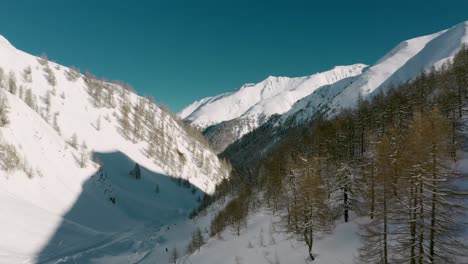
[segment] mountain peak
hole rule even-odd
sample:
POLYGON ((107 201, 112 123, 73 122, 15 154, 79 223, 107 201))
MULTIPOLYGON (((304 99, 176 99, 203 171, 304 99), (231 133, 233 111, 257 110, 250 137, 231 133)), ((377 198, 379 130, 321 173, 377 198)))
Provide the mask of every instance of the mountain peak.
MULTIPOLYGON (((307 76, 299 77, 269 76, 261 82, 254 84, 246 84, 236 91, 218 96, 214 99, 206 98, 192 104, 180 112, 179 116, 190 122, 197 127, 202 129, 225 122, 223 126, 216 126, 220 129, 226 129, 233 128, 231 139, 225 139, 219 141, 224 144, 214 147, 216 151, 221 151, 229 144, 243 135, 256 128, 267 121, 272 115, 281 114, 289 110, 293 104, 322 86, 334 83, 342 79, 362 74, 363 69, 368 66, 364 64, 353 64, 348 66, 338 66, 326 71, 307 76)), ((214 133, 216 129, 210 131, 214 133)))

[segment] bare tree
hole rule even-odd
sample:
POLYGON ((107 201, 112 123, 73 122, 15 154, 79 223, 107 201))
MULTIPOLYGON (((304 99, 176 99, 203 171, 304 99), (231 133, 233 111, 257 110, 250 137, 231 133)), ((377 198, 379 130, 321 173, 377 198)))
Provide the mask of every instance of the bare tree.
POLYGON ((55 86, 57 85, 57 81, 54 73, 52 69, 47 65, 44 68, 45 75, 44 75, 46 79, 51 86, 55 86))
POLYGON ((46 53, 42 53, 40 57, 39 59, 38 57, 38 61, 42 66, 46 66, 48 63, 48 58, 46 53))
POLYGON ((81 145, 80 150, 78 162, 81 168, 87 167, 86 166, 89 159, 89 153, 88 148, 85 141, 83 141, 81 145))
POLYGON ((4 92, 0 92, 0 127, 4 127, 8 125, 9 124, 9 120, 8 116, 9 110, 8 102, 6 96, 2 93, 4 92))
POLYGON ((23 71, 22 76, 23 76, 23 80, 26 82, 31 83, 32 81, 32 71, 31 66, 27 66, 23 71))
POLYGON ((16 94, 17 90, 16 77, 14 72, 10 71, 9 75, 8 88, 9 92, 12 94, 16 94))
POLYGON ((73 134, 69 141, 69 145, 73 147, 75 149, 77 149, 78 140, 77 135, 78 134, 74 133, 73 134))

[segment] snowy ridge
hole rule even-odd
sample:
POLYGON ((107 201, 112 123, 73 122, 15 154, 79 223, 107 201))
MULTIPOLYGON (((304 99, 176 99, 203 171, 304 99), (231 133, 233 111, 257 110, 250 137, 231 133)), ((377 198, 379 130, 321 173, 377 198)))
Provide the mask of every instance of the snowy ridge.
POLYGON ((270 76, 262 82, 255 84, 248 84, 241 87, 238 91, 221 95, 216 97, 206 98, 189 106, 178 115, 189 121, 194 125, 203 128, 240 117, 265 116, 267 117, 273 114, 280 114, 288 110, 294 102, 309 94, 315 89, 321 86, 336 82, 344 78, 359 74, 366 65, 359 64, 348 66, 338 66, 331 70, 309 76, 295 78, 270 76))
POLYGON ((186 107, 178 113, 178 116, 183 119, 204 106, 225 96, 231 93, 226 93, 217 96, 204 98, 200 100, 193 103, 186 107))
MULTIPOLYGON (((115 90, 114 99, 117 105, 112 108, 101 107, 97 108, 92 104, 90 96, 86 90, 86 85, 83 75, 75 81, 69 81, 64 74, 70 69, 52 62, 47 63, 57 79, 57 85, 54 89, 47 81, 41 65, 36 57, 15 49, 10 44, 6 45, 4 40, 0 50, 0 65, 4 72, 4 87, 8 81, 8 73, 14 73, 19 91, 22 87, 24 91, 31 89, 39 109, 46 107, 43 99, 49 90, 53 95, 51 105, 49 123, 52 123, 52 117, 54 113, 58 113, 58 124, 60 128, 60 135, 63 140, 69 140, 73 133, 77 134, 79 142, 85 141, 90 149, 99 152, 122 151, 136 161, 148 159, 141 150, 147 146, 144 141, 134 143, 124 138, 119 131, 119 109, 120 101, 119 94, 124 88, 114 83, 106 83, 115 90), (28 65, 32 68, 31 82, 24 81, 23 72, 28 65), (99 132, 95 128, 96 122, 100 117, 102 127, 99 132)), ((202 155, 206 155, 206 159, 210 161, 213 168, 219 167, 218 159, 208 148, 199 143, 189 135, 173 117, 156 106, 148 106, 154 108, 156 122, 165 129, 165 139, 172 141, 171 137, 177 136, 182 139, 169 146, 187 156, 191 156, 189 149, 194 147, 199 148, 202 155)), ((212 192, 218 175, 216 170, 207 174, 193 168, 184 168, 180 170, 176 168, 171 168, 166 164, 160 163, 156 171, 170 175, 192 179, 194 184, 204 191, 212 192), (201 179, 208 176, 208 180, 201 179)), ((130 101, 135 105, 140 97, 134 93, 125 91, 130 101)), ((198 161, 194 160, 185 164, 189 167, 198 161)), ((14 113, 16 109, 12 108, 10 112, 14 113)), ((13 124, 15 119, 11 118, 13 124)), ((12 129, 7 127, 6 131, 12 129)))
POLYGON ((365 98, 385 91, 388 87, 410 81, 417 76, 423 71, 427 71, 432 67, 440 67, 444 62, 450 60, 458 52, 462 45, 468 43, 468 22, 463 22, 449 29, 438 32, 430 35, 419 37, 404 41, 398 45, 388 53, 375 64, 370 67, 360 75, 355 77, 346 85, 339 83, 325 87, 316 91, 295 104, 289 111, 282 115, 278 124, 288 123, 298 125, 308 120, 316 114, 318 110, 322 110, 327 111, 328 115, 332 115, 341 109, 354 107, 360 94, 365 98))
POLYGON ((378 88, 384 90, 391 85, 409 81, 419 74, 423 71, 427 71, 431 69, 431 67, 439 68, 446 62, 452 59, 455 54, 459 51, 462 46, 468 44, 468 20, 455 26, 450 29, 440 32, 441 34, 427 43, 425 47, 417 54, 409 60, 378 88))
POLYGON ((275 114, 281 114, 289 110, 295 102, 308 95, 318 88, 322 86, 331 84, 352 76, 359 75, 367 65, 361 64, 355 64, 348 66, 338 66, 328 71, 308 76, 295 78, 270 76, 262 82, 255 84, 248 84, 244 85, 237 91, 203 99, 190 105, 180 112, 179 116, 185 119, 198 128, 205 129, 210 126, 213 126, 207 136, 216 151, 221 151, 231 143, 268 121, 271 116, 275 114), (224 122, 229 122, 229 125, 218 126, 224 122))
MULTIPOLYGON (((107 251, 117 248, 119 243, 127 245, 138 243, 138 238, 123 236, 116 239, 115 235, 132 227, 148 223, 162 225, 185 217, 197 204, 197 196, 212 192, 217 182, 229 175, 228 169, 206 145, 190 135, 172 115, 116 83, 100 83, 115 92, 112 98, 116 106, 96 106, 90 96, 84 76, 80 75, 73 81, 66 77, 71 69, 52 62, 44 64, 36 57, 15 49, 6 39, 0 36, 0 67, 4 71, 0 83, 0 94, 8 100, 10 125, 0 128, 0 144, 10 144, 14 146, 19 156, 31 171, 30 179, 23 170, 6 171, 0 165, 0 231, 4 238, 0 242, 0 263, 20 263, 53 262, 77 254, 78 262, 87 263, 103 252, 97 251, 84 253, 85 249, 93 245, 108 245, 107 251), (148 147, 147 120, 143 119, 144 134, 142 139, 125 138, 121 129, 121 115, 122 95, 134 106, 141 101, 145 101, 145 109, 154 113, 155 128, 159 131, 158 148, 164 150, 151 158, 146 151, 148 147), (87 144, 87 152, 94 152, 96 163, 90 160, 82 169, 78 163, 81 153, 80 146, 83 141, 87 144), (132 179, 128 174, 136 163, 141 166, 141 180, 132 179), (186 188, 176 183, 175 176, 188 180, 195 186, 186 188), (55 86, 47 81, 46 67, 50 69, 56 80, 55 86), (15 94, 8 93, 10 80, 14 78, 17 88, 15 94), (31 92, 34 108, 26 105, 27 90, 31 92), (76 133, 78 146, 76 150, 68 143, 76 133), (25 74, 29 66, 32 73, 25 74)), ((120 250, 114 254, 134 254, 120 250)), ((131 256, 138 261, 141 255, 131 256)), ((141 246, 142 250, 154 245, 141 246)))

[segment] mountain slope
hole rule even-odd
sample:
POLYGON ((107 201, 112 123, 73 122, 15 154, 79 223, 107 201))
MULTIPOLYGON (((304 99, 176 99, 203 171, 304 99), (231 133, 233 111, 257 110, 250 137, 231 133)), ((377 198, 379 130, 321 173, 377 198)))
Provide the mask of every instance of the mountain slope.
MULTIPOLYGON (((9 107, 9 125, 0 128, 0 231, 5 239, 0 242, 0 263, 18 263, 53 262, 71 257, 79 262, 87 262, 87 257, 103 254, 98 250, 86 253, 89 247, 106 243, 114 245, 116 236, 127 245, 137 244, 139 239, 130 236, 120 237, 123 232, 137 226, 160 226, 179 219, 184 219, 197 204, 197 198, 214 191, 215 184, 230 174, 226 164, 222 163, 204 142, 197 139, 173 115, 134 93, 126 85, 116 82, 111 83, 95 79, 91 74, 81 75, 77 71, 17 50, 4 38, 0 36, 0 97, 5 98, 9 107), (137 180, 128 173, 135 168, 136 163, 140 164, 141 178, 137 180)), ((121 250, 120 254, 126 254, 130 251, 121 250)))
POLYGON ((215 150, 221 151, 228 145, 267 121, 269 117, 275 114, 281 114, 289 110, 295 102, 311 93, 316 89, 322 86, 334 83, 342 79, 360 74, 367 65, 359 64, 347 66, 338 66, 331 70, 309 76, 293 78, 271 76, 259 83, 255 84, 247 84, 243 86, 237 91, 203 99, 190 105, 180 112, 179 116, 190 122, 193 125, 202 129, 210 128, 205 131, 205 134, 211 142, 223 142, 220 144, 214 144, 215 150))
POLYGON ((323 108, 328 114, 333 115, 333 111, 338 111, 345 108, 351 108, 355 106, 359 95, 364 98, 386 91, 389 87, 398 85, 411 80, 423 72, 431 69, 431 67, 440 67, 445 62, 452 59, 462 46, 468 44, 468 22, 463 22, 449 29, 438 32, 433 34, 404 41, 393 49, 361 75, 355 77, 350 83, 339 88, 334 86, 328 86, 316 91, 295 104, 290 110, 281 117, 280 122, 283 123, 288 120, 296 125, 311 119, 315 115, 319 109, 323 108), (329 89, 337 89, 336 92, 330 93, 329 89), (326 97, 324 94, 330 94, 326 97))
POLYGON ((265 151, 270 149, 279 142, 291 127, 306 125, 315 118, 322 117, 332 117, 344 109, 354 107, 357 103, 359 96, 366 99, 385 91, 393 85, 397 85, 411 80, 432 67, 440 67, 444 62, 452 59, 462 46, 468 44, 468 22, 463 22, 449 29, 425 36, 410 39, 399 44, 372 66, 364 70, 362 74, 343 79, 333 84, 320 87, 294 104, 290 110, 264 124, 225 149, 222 155, 230 160, 234 165, 241 166, 254 163, 252 156, 259 158, 269 152, 265 151), (262 155, 255 155, 251 153, 261 153, 262 155))

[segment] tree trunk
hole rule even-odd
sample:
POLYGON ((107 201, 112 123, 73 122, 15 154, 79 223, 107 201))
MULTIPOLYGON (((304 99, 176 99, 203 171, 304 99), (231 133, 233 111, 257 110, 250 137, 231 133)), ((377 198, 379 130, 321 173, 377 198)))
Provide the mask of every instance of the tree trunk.
POLYGON ((349 220, 349 208, 348 193, 347 186, 345 186, 344 189, 343 200, 344 198, 344 218, 345 222, 348 222, 349 220))
POLYGON ((306 227, 304 230, 304 238, 306 243, 308 247, 308 251, 309 257, 311 258, 312 262, 315 258, 312 254, 313 240, 313 235, 312 228, 310 227, 306 227))
POLYGON ((437 164, 436 155, 436 148, 434 144, 433 146, 433 161, 432 176, 433 180, 432 183, 433 187, 432 191, 431 208, 431 218, 430 239, 429 250, 430 258, 429 262, 434 263, 434 259, 435 251, 434 253, 435 241, 435 230, 436 216, 436 212, 437 188, 437 175, 436 168, 437 164))
MULTIPOLYGON (((410 199, 410 217, 411 221, 410 227, 411 231, 411 256, 410 254, 411 260, 411 264, 416 264, 416 258, 415 254, 416 250, 416 208, 417 204, 416 193, 415 187, 413 187, 411 187, 410 198, 411 199, 413 199, 413 200, 412 204, 410 199)), ((415 184, 411 183, 412 186, 415 184)))
POLYGON ((423 192, 423 188, 421 180, 420 179, 419 190, 419 203, 420 208, 419 217, 420 226, 419 245, 419 253, 418 262, 419 264, 423 264, 424 256, 424 207, 423 192))
POLYGON ((383 233, 384 231, 383 237, 384 241, 383 242, 384 246, 383 259, 383 264, 388 264, 388 235, 387 216, 387 191, 388 193, 387 186, 387 177, 388 176, 384 175, 383 184, 383 220, 384 228, 383 233))
POLYGON ((372 156, 371 167, 371 195, 370 216, 371 219, 374 219, 375 205, 375 186, 374 169, 374 160, 372 156))

